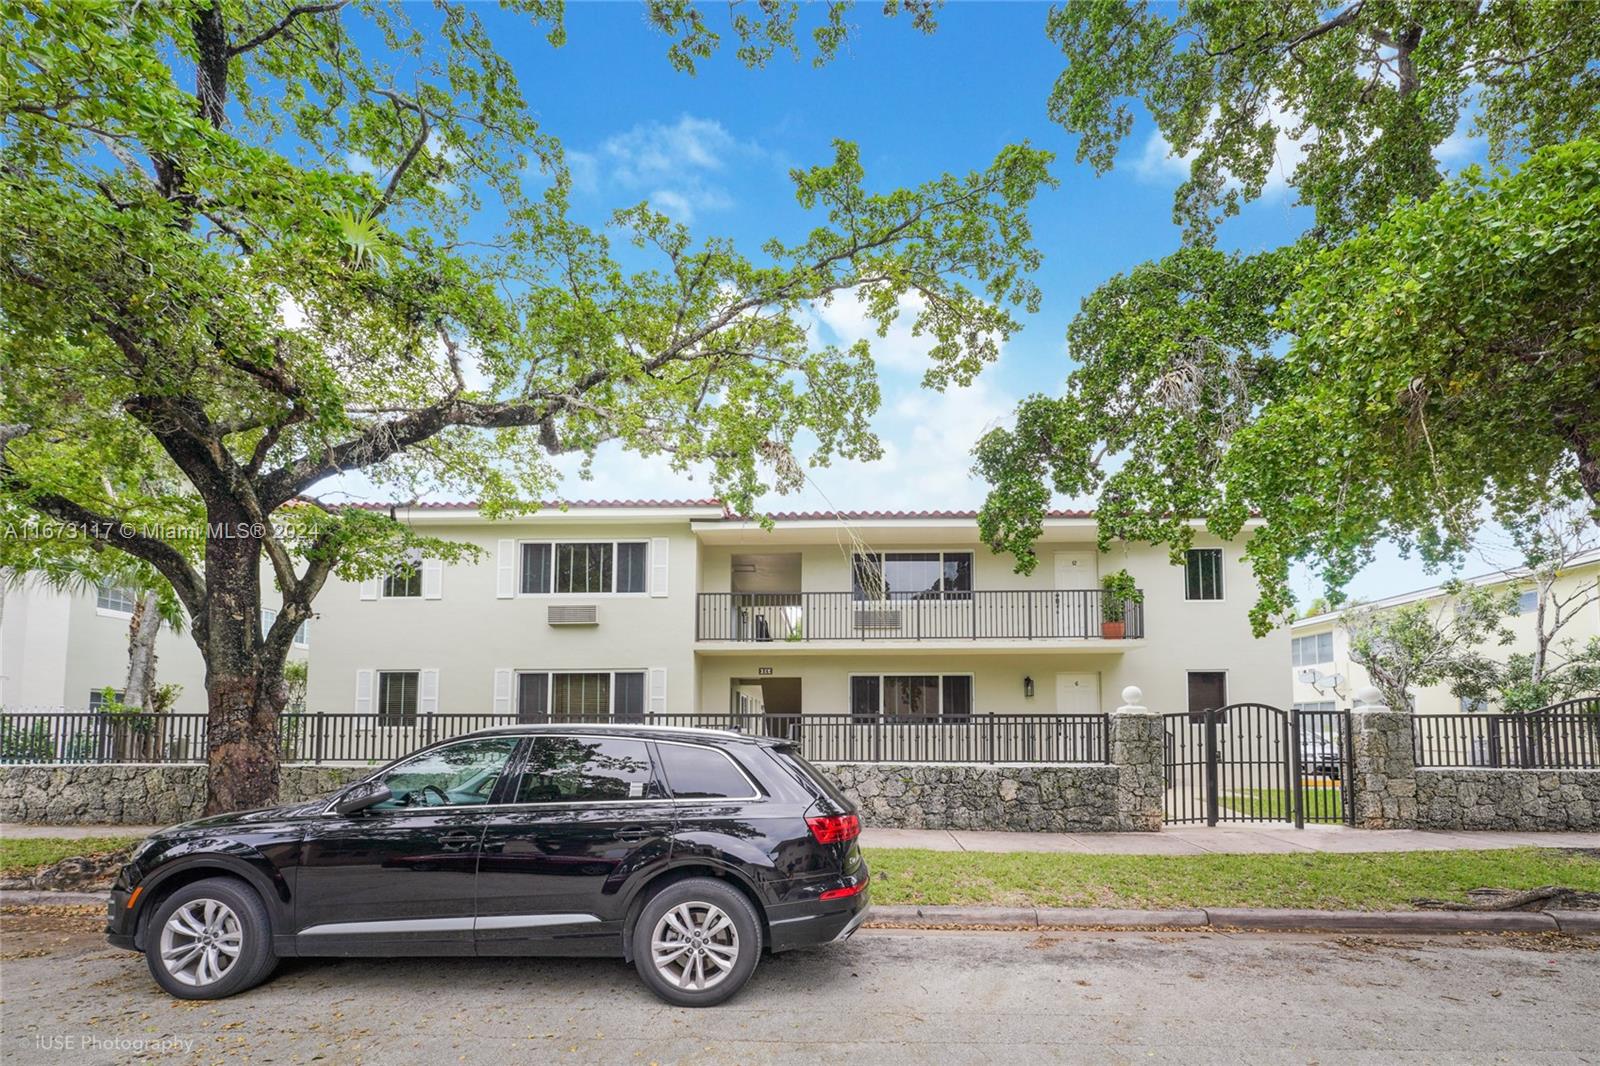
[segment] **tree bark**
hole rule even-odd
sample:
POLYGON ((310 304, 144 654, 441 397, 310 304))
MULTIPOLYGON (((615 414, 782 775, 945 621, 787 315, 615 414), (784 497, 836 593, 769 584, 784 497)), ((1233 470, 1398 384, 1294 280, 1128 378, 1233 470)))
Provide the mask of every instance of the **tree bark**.
POLYGON ((129 626, 129 659, 127 679, 124 687, 123 704, 146 712, 150 711, 155 679, 156 660, 155 647, 161 624, 161 620, 157 608, 157 595, 153 592, 145 592, 135 607, 129 626))
POLYGON ((205 813, 213 814, 275 804, 280 782, 276 742, 279 715, 288 695, 282 673, 286 655, 263 642, 260 626, 260 541, 252 537, 208 536, 205 557, 207 622, 205 640, 208 704, 208 777, 205 813))

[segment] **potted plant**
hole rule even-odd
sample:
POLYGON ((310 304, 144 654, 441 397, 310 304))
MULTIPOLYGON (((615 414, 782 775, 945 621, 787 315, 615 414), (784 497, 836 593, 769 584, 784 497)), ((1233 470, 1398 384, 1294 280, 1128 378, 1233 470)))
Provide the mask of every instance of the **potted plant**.
POLYGON ((1128 605, 1142 602, 1142 593, 1125 569, 1105 576, 1102 580, 1102 621, 1101 630, 1103 639, 1124 639, 1126 632, 1125 616, 1128 605))

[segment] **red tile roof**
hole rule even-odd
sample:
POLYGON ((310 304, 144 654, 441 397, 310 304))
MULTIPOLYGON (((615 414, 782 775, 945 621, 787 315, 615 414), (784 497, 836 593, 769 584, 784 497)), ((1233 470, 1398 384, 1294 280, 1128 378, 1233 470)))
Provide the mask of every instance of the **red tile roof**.
MULTIPOLYGON (((773 512, 766 516, 778 522, 839 520, 848 521, 946 520, 975 520, 980 512, 974 510, 854 510, 850 511, 807 511, 773 512)), ((719 498, 699 499, 635 499, 544 501, 537 506, 542 509, 639 509, 662 508, 723 508, 723 521, 758 521, 761 515, 733 515, 719 498)), ((480 501, 423 501, 412 503, 359 502, 348 505, 360 509, 383 511, 391 509, 436 511, 473 510, 480 506, 480 501)), ((1044 514, 1047 519, 1086 519, 1095 517, 1094 510, 1074 509, 1051 509, 1044 514)))
MULTIPOLYGON (((723 507, 722 500, 707 499, 616 500, 589 500, 543 501, 538 504, 539 509, 597 509, 602 508, 621 509, 723 507)), ((361 509, 386 511, 392 508, 399 510, 474 510, 481 506, 480 500, 464 501, 423 501, 412 503, 361 502, 349 505, 361 509)))
MULTIPOLYGON (((775 521, 814 521, 835 519, 849 521, 878 521, 936 519, 949 519, 972 520, 978 517, 979 512, 975 510, 922 510, 918 511, 849 511, 773 512, 768 517, 775 521)), ((1091 510, 1051 510, 1046 512, 1046 518, 1093 518, 1095 513, 1091 510)), ((727 515, 728 520, 758 520, 759 516, 739 516, 727 515)))

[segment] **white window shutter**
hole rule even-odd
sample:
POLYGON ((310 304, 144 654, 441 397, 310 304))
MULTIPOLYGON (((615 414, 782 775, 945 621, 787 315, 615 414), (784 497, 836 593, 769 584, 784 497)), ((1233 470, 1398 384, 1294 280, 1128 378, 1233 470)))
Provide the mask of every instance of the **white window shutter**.
POLYGON ((439 669, 425 669, 420 671, 418 709, 419 713, 432 715, 438 713, 439 691, 439 669))
POLYGON ((356 670, 356 690, 354 711, 358 714, 371 714, 373 710, 373 691, 374 673, 371 669, 356 670))
POLYGON ((374 579, 363 580, 360 584, 360 599, 364 601, 369 600, 377 600, 379 591, 379 579, 373 578, 374 579))
POLYGON ((657 537, 651 539, 651 569, 650 596, 659 598, 668 596, 668 571, 669 539, 664 537, 657 537))
POLYGON ((650 668, 649 673, 649 710, 652 715, 660 715, 667 713, 667 672, 665 668, 650 668))
POLYGON ((422 561, 422 589, 424 598, 436 600, 442 598, 442 560, 429 558, 422 561))
POLYGON ((493 712, 498 715, 509 715, 512 711, 512 677, 513 671, 509 668, 496 668, 494 672, 493 693, 493 712))
POLYGON ((509 539, 500 539, 498 543, 497 562, 497 598, 512 598, 515 594, 515 571, 516 541, 509 539))

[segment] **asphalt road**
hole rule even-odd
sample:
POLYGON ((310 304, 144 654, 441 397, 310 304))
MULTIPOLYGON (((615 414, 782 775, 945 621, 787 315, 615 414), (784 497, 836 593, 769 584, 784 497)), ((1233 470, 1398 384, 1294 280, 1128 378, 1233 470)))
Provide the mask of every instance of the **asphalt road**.
POLYGON ((1112 1062, 1388 1064, 1414 1062, 1600 1063, 1600 940, 1577 941, 1552 935, 1394 938, 1200 933, 1049 933, 865 931, 845 946, 766 959, 749 987, 722 1009, 690 1011, 660 1005, 619 960, 292 960, 256 991, 219 1003, 180 1003, 158 994, 139 957, 108 948, 93 934, 94 917, 37 911, 4 915, 0 976, 0 1057, 7 1063, 217 1062, 426 1064, 859 1062, 863 1063, 1112 1062))

